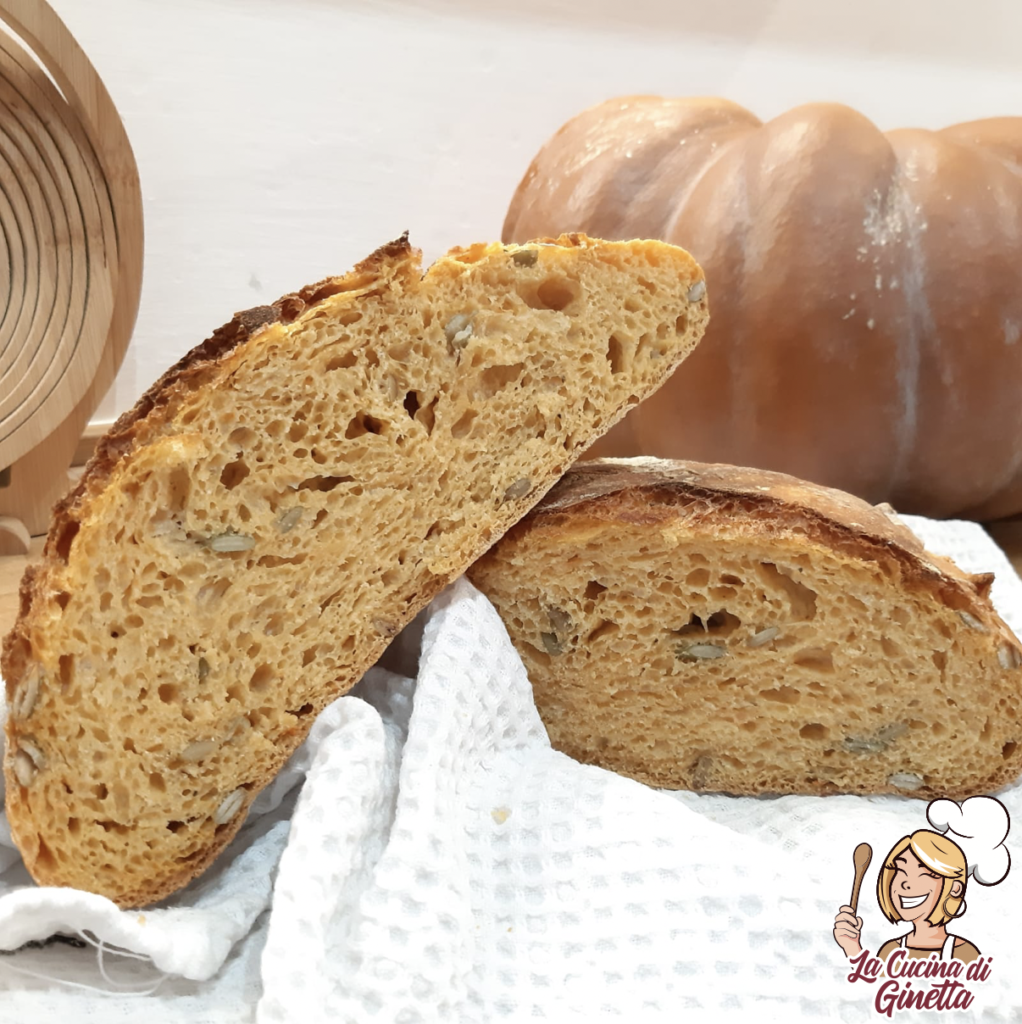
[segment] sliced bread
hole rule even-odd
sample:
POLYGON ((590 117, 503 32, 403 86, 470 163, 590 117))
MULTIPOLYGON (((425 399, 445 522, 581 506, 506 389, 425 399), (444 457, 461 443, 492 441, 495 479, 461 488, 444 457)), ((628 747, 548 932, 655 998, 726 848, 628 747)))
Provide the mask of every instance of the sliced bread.
POLYGON ((651 459, 605 460, 577 464, 536 509, 469 570, 470 579, 495 603, 526 666, 553 745, 572 756, 656 786, 737 794, 830 793, 898 793, 929 799, 989 793, 1022 773, 1022 657, 1018 640, 995 612, 988 597, 992 575, 965 575, 947 560, 928 553, 888 506, 873 507, 849 495, 771 472, 651 459))
POLYGON ((56 508, 42 563, 24 575, 18 621, 4 643, 2 667, 9 707, 5 764, 7 818, 27 866, 38 883, 90 889, 128 907, 148 904, 172 893, 208 866, 244 822, 247 807, 303 739, 318 711, 353 685, 409 619, 538 500, 588 444, 661 383, 696 343, 708 318, 701 271, 685 252, 658 242, 603 243, 572 235, 552 243, 455 249, 422 275, 418 253, 403 239, 386 245, 345 276, 327 280, 235 318, 173 367, 102 440, 78 487, 56 508))

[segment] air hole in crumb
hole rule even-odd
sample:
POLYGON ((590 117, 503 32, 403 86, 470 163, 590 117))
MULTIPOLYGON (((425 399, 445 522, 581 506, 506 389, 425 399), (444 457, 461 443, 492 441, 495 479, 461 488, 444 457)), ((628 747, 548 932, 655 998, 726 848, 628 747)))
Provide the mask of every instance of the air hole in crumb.
POLYGON ((318 655, 318 647, 314 647, 307 648, 303 653, 302 666, 305 667, 315 661, 318 655))
POLYGON ((229 443, 244 448, 249 446, 255 441, 258 436, 254 430, 248 427, 238 427, 231 432, 228 438, 229 443))
POLYGON ((675 325, 675 332, 680 335, 685 333, 688 328, 688 315, 683 313, 676 318, 675 325))
POLYGON ((607 587, 594 580, 590 580, 585 589, 584 595, 586 599, 593 600, 597 598, 601 594, 607 590, 607 587))
POLYGON ((625 344, 615 335, 611 335, 608 341, 607 357, 613 376, 624 372, 626 368, 625 344))
POLYGON ((797 704, 801 698, 801 692, 797 689, 786 685, 773 689, 760 691, 760 696, 764 699, 772 702, 790 705, 797 704))
POLYGON ((564 311, 576 301, 581 293, 581 288, 577 282, 562 278, 551 277, 543 281, 536 290, 536 298, 540 307, 555 311, 564 311))
POLYGON ((268 689, 274 677, 273 669, 268 665, 265 664, 258 667, 251 677, 249 683, 249 689, 255 692, 263 692, 268 689))
POLYGON ((1007 741, 1002 748, 1002 758, 1007 759, 1011 758, 1017 748, 1017 741, 1007 741))
POLYGON ((152 790, 159 792, 165 792, 166 790, 165 780, 162 774, 158 772, 152 772, 148 777, 149 785, 152 790))
POLYGON ((225 466, 220 477, 220 482, 226 489, 231 490, 243 481, 250 473, 249 469, 243 458, 239 458, 225 466))
POLYGON ((420 407, 420 403, 418 393, 414 391, 408 391, 404 400, 403 405, 410 418, 414 419, 420 407))
POLYGON ((157 691, 159 699, 164 703, 173 703, 178 699, 179 693, 179 688, 177 684, 171 683, 164 683, 159 686, 157 691))
POLYGON ((273 555, 268 555, 260 557, 256 564, 260 567, 271 568, 276 568, 282 565, 299 565, 306 561, 308 557, 307 553, 290 557, 284 557, 273 555))
POLYGON ((620 627, 618 623, 608 620, 603 620, 595 629, 590 632, 587 638, 587 642, 591 642, 613 634, 619 631, 620 627))
POLYGON ((353 367, 358 362, 358 355, 356 351, 350 351, 333 357, 327 361, 324 368, 326 372, 330 372, 340 369, 345 369, 353 367))
POLYGON ((772 563, 764 562, 758 565, 759 574, 764 583, 772 589, 783 593, 788 601, 792 617, 797 621, 807 621, 815 618, 817 594, 810 588, 794 579, 790 570, 783 569, 772 563))
POLYGON ((186 827, 185 823, 181 821, 169 821, 166 827, 168 830, 175 834, 186 827))
POLYGON ((893 659, 901 657, 904 653, 903 649, 894 641, 885 636, 881 637, 881 647, 884 654, 887 658, 893 659))
POLYGON ((232 584, 232 580, 225 577, 220 577, 214 581, 203 585, 196 593, 196 602, 201 604, 221 599, 232 584))
POLYGON ((793 661, 795 665, 811 671, 823 673, 830 673, 834 672, 833 656, 831 652, 822 648, 805 648, 794 655, 793 661))
POLYGON ((312 704, 306 703, 296 710, 288 713, 296 717, 303 717, 309 714, 314 710, 314 706, 312 704))
POLYGON ((709 581, 710 576, 708 570, 701 568, 697 568, 688 573, 685 581, 688 586, 697 588, 705 586, 709 581))
MULTIPOLYGON (((365 282, 360 281, 351 288, 347 286, 340 287, 337 282, 337 278, 328 285, 318 290, 312 297, 313 301, 319 301, 323 298, 356 288, 364 287, 365 282)), ((363 317, 363 313, 355 309, 351 309, 335 315, 335 322, 343 326, 350 326, 360 321, 363 317)))
POLYGON ((57 536, 54 546, 55 552, 62 562, 67 563, 69 558, 71 547, 80 529, 80 523, 74 520, 70 520, 61 528, 57 536))
POLYGON ((826 726, 819 723, 811 723, 803 726, 799 731, 799 734, 802 738, 812 740, 825 740, 829 734, 829 730, 826 726))
POLYGON ((66 691, 71 685, 74 679, 74 666, 75 660, 74 655, 61 655, 59 659, 59 674, 62 690, 66 691))
POLYGON ((741 620, 736 616, 730 613, 726 609, 721 609, 710 616, 706 624, 706 631, 711 634, 725 636, 727 636, 734 632, 741 624, 741 620))
POLYGON ((350 476, 321 476, 308 477, 298 485, 298 490, 308 490, 322 492, 329 492, 338 486, 343 483, 353 482, 354 477, 350 476))
POLYGON ((581 288, 577 282, 565 278, 549 277, 537 284, 532 281, 522 280, 518 281, 518 292, 523 301, 531 308, 558 311, 569 311, 568 307, 581 296, 581 288))
POLYGON ((439 401, 439 395, 436 395, 420 409, 415 418, 422 424, 426 431, 427 435, 431 435, 435 425, 435 413, 437 405, 439 401))
POLYGON ((57 862, 52 852, 41 836, 38 836, 38 843, 37 852, 35 860, 36 865, 41 866, 45 869, 53 870, 56 866, 57 862))
POLYGON ((61 609, 61 610, 65 610, 70 600, 71 596, 68 592, 62 591, 54 595, 54 600, 61 609))
POLYGON ((676 635, 681 637, 699 634, 704 634, 706 631, 705 626, 701 617, 694 613, 690 617, 688 623, 673 631, 676 635))
POLYGON ((525 363, 516 363, 491 366, 481 371, 478 376, 478 380, 473 390, 473 398, 477 400, 483 400, 491 398, 500 391, 519 380, 525 369, 525 363))
POLYGON ((381 420, 365 412, 359 412, 350 420, 345 433, 346 439, 353 439, 368 434, 379 435, 383 432, 384 424, 381 420))
POLYGON ((451 436, 456 439, 460 439, 466 436, 470 431, 478 415, 477 410, 471 409, 465 412, 456 422, 451 429, 451 436))

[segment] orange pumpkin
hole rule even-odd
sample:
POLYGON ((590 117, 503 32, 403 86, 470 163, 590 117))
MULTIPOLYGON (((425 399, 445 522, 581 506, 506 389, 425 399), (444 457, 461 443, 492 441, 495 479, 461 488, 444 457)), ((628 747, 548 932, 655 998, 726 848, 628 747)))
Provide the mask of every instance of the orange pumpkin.
POLYGON ((723 99, 630 97, 592 107, 564 125, 538 153, 512 200, 504 228, 505 242, 575 231, 612 239, 652 237, 683 245, 704 265, 709 287, 711 323, 702 344, 664 388, 632 413, 592 454, 649 454, 780 470, 920 514, 993 519, 1022 511, 1022 118, 995 118, 932 131, 909 129, 881 133, 866 117, 844 106, 817 103, 792 110, 765 124, 744 108, 723 99))

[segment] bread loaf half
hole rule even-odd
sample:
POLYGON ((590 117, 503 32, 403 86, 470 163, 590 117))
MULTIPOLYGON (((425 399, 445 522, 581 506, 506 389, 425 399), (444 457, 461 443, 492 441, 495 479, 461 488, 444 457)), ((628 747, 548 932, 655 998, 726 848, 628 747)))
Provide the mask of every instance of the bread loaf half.
POLYGON ((570 755, 656 786, 733 793, 896 793, 929 798, 988 793, 1022 773, 1022 656, 1019 643, 987 599, 992 575, 965 576, 949 561, 928 553, 888 506, 873 507, 849 495, 774 473, 716 465, 638 459, 585 462, 573 468, 539 506, 469 570, 471 580, 495 603, 526 666, 553 745, 570 755))
POLYGON ((383 247, 352 271, 238 316, 171 369, 103 439, 78 488, 57 507, 42 562, 22 580, 20 617, 4 645, 2 667, 7 687, 6 805, 12 832, 36 881, 102 893, 123 905, 143 905, 166 896, 204 869, 240 827, 250 803, 302 740, 318 710, 351 687, 413 614, 534 504, 593 439, 661 383, 696 343, 707 318, 702 272, 684 251, 658 242, 603 243, 571 235, 552 243, 455 249, 422 276, 418 253, 403 239, 383 247))

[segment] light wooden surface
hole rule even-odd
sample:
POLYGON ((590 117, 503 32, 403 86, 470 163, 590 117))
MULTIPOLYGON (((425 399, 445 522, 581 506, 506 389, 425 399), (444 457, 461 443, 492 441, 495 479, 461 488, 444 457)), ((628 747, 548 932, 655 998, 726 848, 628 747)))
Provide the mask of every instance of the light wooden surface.
POLYGON ((10 467, 10 485, 0 489, 0 517, 19 518, 32 535, 44 531, 52 505, 67 488, 65 474, 88 419, 112 383, 130 339, 140 296, 143 241, 141 195, 134 157, 121 120, 93 66, 59 17, 43 0, 0 0, 0 21, 18 36, 0 30, 0 155, 6 168, 0 200, 0 233, 7 239, 5 296, 0 296, 9 313, 0 322, 0 468, 10 467))

